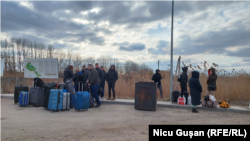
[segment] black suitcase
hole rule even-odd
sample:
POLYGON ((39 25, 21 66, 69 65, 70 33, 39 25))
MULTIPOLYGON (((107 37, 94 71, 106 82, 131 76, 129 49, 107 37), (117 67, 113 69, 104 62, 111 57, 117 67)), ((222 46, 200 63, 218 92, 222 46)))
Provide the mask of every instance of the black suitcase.
POLYGON ((25 91, 29 92, 29 90, 28 86, 24 86, 20 85, 22 86, 15 86, 14 93, 14 102, 15 104, 19 102, 19 94, 22 92, 20 91, 25 91))
POLYGON ((44 86, 44 95, 43 106, 46 110, 48 107, 49 99, 50 89, 55 89, 53 88, 57 87, 57 83, 53 82, 52 83, 46 84, 44 86))
POLYGON ((67 89, 67 85, 65 83, 62 83, 58 84, 58 89, 67 89))
POLYGON ((172 103, 177 103, 178 98, 180 95, 180 91, 173 91, 172 94, 172 103))

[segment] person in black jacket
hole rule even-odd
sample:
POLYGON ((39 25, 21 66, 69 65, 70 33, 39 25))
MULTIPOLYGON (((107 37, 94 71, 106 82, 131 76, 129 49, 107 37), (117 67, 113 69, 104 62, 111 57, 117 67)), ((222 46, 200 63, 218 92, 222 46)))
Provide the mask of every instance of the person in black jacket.
POLYGON ((109 70, 107 74, 107 79, 109 91, 109 98, 106 99, 108 100, 115 100, 115 91, 114 86, 115 88, 115 83, 118 79, 118 74, 116 70, 115 71, 115 67, 116 66, 112 65, 109 70), (111 88, 113 92, 113 97, 114 98, 110 99, 111 97, 111 88))
POLYGON ((160 70, 156 69, 156 71, 154 75, 152 76, 152 80, 156 83, 157 83, 159 90, 160 90, 161 98, 163 98, 162 93, 161 79, 162 79, 160 72, 160 70))
POLYGON ((64 70, 64 76, 63 81, 65 84, 67 79, 71 79, 73 76, 73 67, 74 66, 70 65, 64 70))
POLYGON ((81 73, 79 69, 76 69, 76 73, 74 75, 72 79, 74 83, 75 87, 75 92, 77 92, 78 91, 79 81, 82 81, 82 77, 81 73))
POLYGON ((85 65, 82 66, 82 72, 81 70, 83 84, 85 84, 87 81, 89 75, 89 71, 90 70, 86 69, 85 65))
POLYGON ((103 66, 100 67, 100 68, 103 73, 101 78, 100 79, 100 83, 101 93, 102 91, 101 96, 101 101, 104 100, 104 94, 105 90, 104 92, 106 78, 106 73, 103 66))
POLYGON ((200 103, 201 97, 202 87, 199 80, 199 73, 198 71, 194 71, 192 72, 192 76, 189 80, 190 93, 191 95, 192 111, 194 113, 198 113, 198 111, 196 109, 196 105, 200 105, 201 101, 200 103))
POLYGON ((183 71, 178 79, 179 83, 180 81, 181 90, 181 94, 182 94, 186 91, 187 93, 187 87, 188 77, 187 73, 188 69, 188 67, 183 67, 182 69, 183 71))
MULTIPOLYGON (((101 69, 99 67, 99 63, 95 63, 95 70, 98 72, 99 78, 100 81, 103 76, 103 73, 101 69)), ((99 86, 97 94, 98 92, 98 96, 101 96, 102 93, 101 86, 100 84, 99 86)), ((101 100, 102 100, 102 99, 101 98, 101 100)))

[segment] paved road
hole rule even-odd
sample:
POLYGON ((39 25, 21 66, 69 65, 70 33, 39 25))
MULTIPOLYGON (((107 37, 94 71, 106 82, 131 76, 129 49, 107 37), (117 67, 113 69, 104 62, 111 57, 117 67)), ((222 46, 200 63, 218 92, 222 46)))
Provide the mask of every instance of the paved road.
POLYGON ((13 104, 13 99, 1 99, 1 127, 1 139, 6 141, 19 140, 17 141, 26 140, 34 141, 32 140, 63 140, 61 141, 68 140, 72 141, 76 140, 105 141, 117 141, 148 140, 148 125, 151 124, 250 124, 250 115, 243 114, 202 111, 198 114, 193 114, 189 110, 165 108, 157 108, 157 111, 153 112, 147 111, 141 111, 135 110, 133 106, 127 105, 122 105, 104 104, 99 108, 92 108, 87 111, 79 112, 75 112, 74 110, 52 113, 43 109, 42 107, 23 107, 21 108, 13 104))

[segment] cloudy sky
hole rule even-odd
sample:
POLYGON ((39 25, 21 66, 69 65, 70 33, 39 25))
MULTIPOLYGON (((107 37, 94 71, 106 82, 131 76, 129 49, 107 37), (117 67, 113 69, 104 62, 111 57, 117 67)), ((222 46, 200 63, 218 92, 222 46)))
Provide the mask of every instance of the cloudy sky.
MULTIPOLYGON (((67 1, 36 1, 14 2, 5 2, 1 1, 1 38, 3 39, 7 37, 26 38, 32 41, 42 42, 46 44, 53 44, 57 49, 70 50, 74 53, 84 56, 92 56, 109 55, 117 58, 121 61, 130 60, 140 63, 146 63, 156 70, 157 67, 157 61, 160 60, 160 69, 167 70, 170 63, 171 25, 171 1, 160 1, 156 2, 146 1, 127 1, 129 2, 95 1, 91 2, 85 1, 77 1, 73 2, 67 1)), ((243 69, 250 73, 250 1, 240 2, 226 2, 220 1, 204 2, 196 1, 184 2, 176 1, 174 5, 174 65, 179 55, 185 62, 189 61, 194 65, 199 65, 205 60, 210 64, 214 63, 218 64, 220 68, 227 70, 234 68, 238 70, 243 69)))

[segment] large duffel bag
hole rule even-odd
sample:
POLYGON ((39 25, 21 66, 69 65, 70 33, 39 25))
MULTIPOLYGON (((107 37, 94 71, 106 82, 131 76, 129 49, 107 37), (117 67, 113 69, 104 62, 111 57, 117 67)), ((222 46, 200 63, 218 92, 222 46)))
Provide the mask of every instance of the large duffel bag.
POLYGON ((41 78, 37 77, 35 77, 34 80, 34 87, 39 87, 43 88, 45 83, 43 82, 41 78))
POLYGON ((203 100, 202 102, 202 106, 205 107, 213 108, 217 108, 217 102, 215 101, 203 100))
POLYGON ((19 94, 23 91, 29 92, 29 87, 28 86, 24 86, 20 85, 21 86, 15 86, 14 91, 14 102, 15 104, 19 102, 19 94))
POLYGON ((44 96, 44 88, 42 87, 43 88, 39 87, 31 87, 30 90, 30 94, 29 92, 30 96, 30 105, 32 105, 38 107, 43 106, 44 96))

